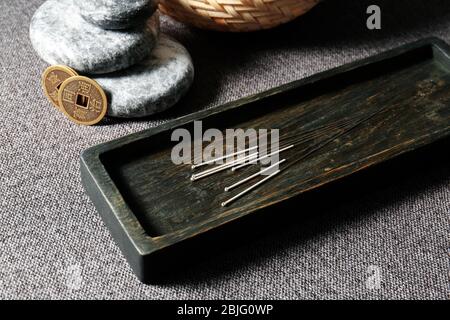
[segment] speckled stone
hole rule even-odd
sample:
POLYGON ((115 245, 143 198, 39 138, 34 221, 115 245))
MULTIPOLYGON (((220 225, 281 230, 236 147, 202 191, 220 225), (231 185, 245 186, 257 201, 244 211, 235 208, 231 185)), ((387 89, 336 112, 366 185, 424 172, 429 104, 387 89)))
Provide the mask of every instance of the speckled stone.
POLYGON ((32 19, 30 27, 30 36, 33 46, 42 59, 51 64, 62 64, 67 65, 82 73, 99 74, 108 73, 127 68, 144 60, 151 53, 157 42, 159 23, 159 18, 156 13, 144 24, 131 29, 120 31, 106 30, 85 21, 79 13, 78 7, 74 4, 74 0, 47 0, 36 12, 32 19))
POLYGON ((193 82, 194 74, 194 69, 190 55, 182 45, 162 34, 160 40, 155 49, 147 60, 133 67, 126 70, 113 73, 109 75, 104 75, 94 78, 103 88, 107 94, 109 99, 109 106, 108 115, 113 117, 132 118, 149 116, 155 113, 163 111, 171 107, 178 102, 181 97, 185 94, 193 82))
POLYGON ((79 7, 81 15, 88 21, 105 29, 125 29, 136 25, 145 20, 154 13, 157 7, 157 0, 84 0, 76 2, 79 7))

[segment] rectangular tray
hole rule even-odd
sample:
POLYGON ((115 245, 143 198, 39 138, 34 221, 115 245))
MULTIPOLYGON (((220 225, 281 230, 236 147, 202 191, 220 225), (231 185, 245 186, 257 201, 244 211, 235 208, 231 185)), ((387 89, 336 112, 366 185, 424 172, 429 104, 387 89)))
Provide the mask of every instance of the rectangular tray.
MULTIPOLYGON (((83 152, 81 159, 81 172, 83 185, 139 279, 146 283, 158 281, 166 269, 175 263, 180 268, 194 250, 208 255, 210 250, 215 250, 214 241, 224 241, 233 234, 219 233, 227 225, 233 225, 250 216, 256 219, 256 212, 274 211, 284 201, 302 201, 297 196, 364 169, 434 142, 450 135, 450 51, 448 45, 439 39, 432 38, 413 43, 376 56, 341 67, 209 110, 198 112, 169 122, 160 126, 93 147, 83 152), (298 134, 309 131, 340 119, 350 118, 357 113, 369 115, 380 109, 384 111, 313 153, 306 159, 297 163, 242 199, 227 208, 219 204, 231 195, 223 191, 224 181, 236 181, 241 173, 226 173, 195 182, 190 181, 190 166, 175 166, 171 161, 171 149, 174 144, 170 139, 172 131, 177 128, 193 129, 193 120, 203 120, 203 128, 279 128, 281 133, 287 125, 298 134), (293 120, 297 126, 292 129, 293 120), (216 232, 221 237, 213 237, 216 232)), ((279 212, 273 219, 289 219, 287 212, 279 212)))

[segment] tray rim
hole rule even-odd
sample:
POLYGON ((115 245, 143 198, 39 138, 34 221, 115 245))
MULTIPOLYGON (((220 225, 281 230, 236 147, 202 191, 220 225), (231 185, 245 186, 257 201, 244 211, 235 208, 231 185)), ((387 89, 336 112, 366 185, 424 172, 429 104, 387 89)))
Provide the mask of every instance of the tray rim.
MULTIPOLYGON (((202 224, 187 227, 180 232, 185 237, 166 237, 171 234, 154 237, 148 235, 136 216, 126 203, 120 191, 108 173, 100 158, 103 154, 122 147, 130 143, 153 136, 159 133, 185 125, 195 120, 200 120, 216 114, 241 107, 253 102, 264 99, 282 92, 293 90, 306 85, 314 83, 337 74, 342 74, 378 62, 401 55, 412 50, 427 46, 435 47, 450 60, 450 46, 444 41, 436 37, 430 37, 391 49, 387 51, 315 74, 311 76, 282 85, 275 88, 208 109, 199 111, 170 120, 158 126, 144 130, 94 146, 83 151, 81 155, 81 166, 89 175, 97 190, 105 202, 130 243, 140 256, 144 256, 174 244, 188 239, 198 234, 207 232, 224 224, 224 223, 212 223, 208 226, 202 224)), ((225 222, 225 224, 239 218, 253 213, 259 209, 249 211, 244 215, 235 217, 225 222)), ((404 153, 410 149, 405 148, 404 153)), ((419 141, 417 148, 421 146, 419 141)))

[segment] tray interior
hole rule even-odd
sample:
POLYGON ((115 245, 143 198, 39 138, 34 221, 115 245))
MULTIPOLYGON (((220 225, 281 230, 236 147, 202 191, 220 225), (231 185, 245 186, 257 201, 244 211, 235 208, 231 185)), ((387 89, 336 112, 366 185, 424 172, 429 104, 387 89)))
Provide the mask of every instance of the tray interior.
MULTIPOLYGON (((370 115, 380 110, 384 110, 347 133, 335 139, 303 160, 294 162, 300 155, 296 152, 283 154, 289 167, 272 180, 228 207, 223 207, 219 204, 241 190, 225 193, 222 188, 257 171, 256 168, 235 173, 228 171, 193 183, 190 179, 191 171, 189 165, 174 165, 171 161, 171 151, 175 143, 170 141, 172 129, 101 154, 101 161, 126 202, 150 237, 162 237, 180 233, 192 226, 204 226, 221 224, 350 174, 441 137, 449 133, 450 111, 450 67, 447 55, 432 45, 426 45, 395 57, 376 62, 258 100, 242 106, 203 118, 203 130, 210 128, 277 128, 282 133, 301 134, 341 119, 351 119, 356 115, 370 115)), ((185 127, 191 131, 194 127, 190 124, 185 127)))

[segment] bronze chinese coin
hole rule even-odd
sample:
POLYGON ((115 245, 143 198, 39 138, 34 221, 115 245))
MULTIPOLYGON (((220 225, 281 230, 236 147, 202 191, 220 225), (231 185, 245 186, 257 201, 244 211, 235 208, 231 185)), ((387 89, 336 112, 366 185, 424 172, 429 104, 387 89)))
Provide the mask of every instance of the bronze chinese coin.
POLYGON ((78 76, 77 72, 67 66, 55 65, 56 66, 51 66, 47 68, 44 72, 42 76, 42 85, 44 93, 51 103, 59 109, 60 107, 58 100, 58 92, 63 82, 69 78, 74 76, 78 76))
POLYGON ((89 78, 82 76, 76 76, 68 79, 63 82, 59 90, 58 99, 62 112, 72 121, 78 124, 85 125, 92 125, 96 124, 102 120, 106 114, 107 110, 107 98, 104 91, 97 82, 89 78))

